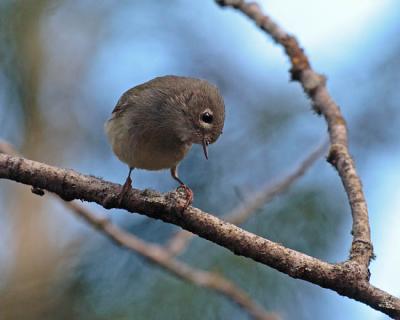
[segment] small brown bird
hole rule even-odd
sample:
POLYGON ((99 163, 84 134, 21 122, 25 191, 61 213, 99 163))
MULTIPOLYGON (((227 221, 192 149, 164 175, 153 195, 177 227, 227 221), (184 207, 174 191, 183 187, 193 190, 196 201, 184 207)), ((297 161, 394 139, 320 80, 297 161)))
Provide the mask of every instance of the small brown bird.
POLYGON ((193 143, 202 144, 205 157, 208 159, 208 145, 215 142, 222 132, 225 115, 224 103, 217 87, 204 80, 194 78, 175 76, 163 76, 154 79, 130 89, 122 95, 105 126, 107 135, 114 152, 120 160, 129 166, 129 173, 120 194, 120 202, 131 187, 131 173, 134 168, 153 170, 170 169, 172 176, 186 192, 187 202, 185 208, 192 203, 193 193, 178 176, 178 165, 190 149, 193 143))

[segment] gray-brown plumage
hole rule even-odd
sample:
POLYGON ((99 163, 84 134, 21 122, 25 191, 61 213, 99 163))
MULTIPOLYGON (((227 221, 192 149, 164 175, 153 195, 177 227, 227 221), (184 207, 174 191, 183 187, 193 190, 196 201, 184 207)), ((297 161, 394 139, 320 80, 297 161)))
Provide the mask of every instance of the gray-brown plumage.
POLYGON ((119 100, 110 118, 105 124, 106 132, 114 152, 120 160, 128 165, 130 169, 128 177, 123 189, 122 196, 131 185, 130 174, 133 168, 152 170, 171 169, 172 177, 179 182, 182 187, 186 189, 190 202, 192 197, 191 191, 179 178, 177 174, 177 166, 190 149, 193 143, 202 144, 206 158, 208 159, 207 146, 217 140, 222 131, 224 123, 224 105, 223 100, 218 90, 215 86, 204 80, 186 77, 172 76, 163 76, 154 79, 126 91, 119 100))

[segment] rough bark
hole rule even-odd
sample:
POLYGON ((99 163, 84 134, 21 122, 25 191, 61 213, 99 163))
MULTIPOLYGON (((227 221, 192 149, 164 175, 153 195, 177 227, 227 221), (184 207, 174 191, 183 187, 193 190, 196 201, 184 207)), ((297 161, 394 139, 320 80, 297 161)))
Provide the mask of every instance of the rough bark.
POLYGON ((369 271, 356 261, 350 260, 340 264, 331 264, 288 248, 235 226, 197 208, 191 207, 182 212, 182 206, 185 202, 184 195, 175 192, 163 194, 150 190, 131 189, 123 201, 119 204, 119 193, 122 186, 93 176, 84 175, 72 170, 63 169, 19 157, 4 154, 0 154, 0 178, 12 180, 32 186, 35 191, 45 190, 58 194, 63 200, 70 201, 76 199, 97 203, 108 209, 113 208, 125 209, 132 213, 136 212, 152 218, 177 225, 208 240, 220 245, 238 255, 250 258, 271 267, 292 277, 305 280, 325 288, 332 289, 340 294, 364 303, 395 318, 400 318, 400 300, 393 296, 369 284, 369 271))

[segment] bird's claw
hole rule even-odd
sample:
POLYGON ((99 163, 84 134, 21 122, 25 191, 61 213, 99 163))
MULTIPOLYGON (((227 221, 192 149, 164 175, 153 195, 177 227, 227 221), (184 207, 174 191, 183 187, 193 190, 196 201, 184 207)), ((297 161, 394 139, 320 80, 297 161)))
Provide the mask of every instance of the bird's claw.
POLYGON ((176 189, 177 191, 182 190, 185 192, 186 196, 186 202, 183 207, 183 211, 184 211, 192 204, 194 195, 192 190, 187 186, 184 184, 182 184, 176 189))
POLYGON ((121 189, 118 202, 119 206, 121 206, 122 202, 125 197, 127 193, 131 189, 132 183, 132 181, 130 177, 128 177, 125 182, 121 189))

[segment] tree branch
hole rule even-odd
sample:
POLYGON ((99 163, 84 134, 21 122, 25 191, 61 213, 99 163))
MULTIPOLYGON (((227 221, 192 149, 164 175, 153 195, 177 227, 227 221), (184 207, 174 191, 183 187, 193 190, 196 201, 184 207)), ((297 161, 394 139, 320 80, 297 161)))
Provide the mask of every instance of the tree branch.
MULTIPOLYGON (((222 219, 236 225, 240 225, 247 221, 256 211, 272 200, 276 196, 284 192, 312 166, 323 154, 327 148, 327 143, 325 142, 318 146, 300 163, 290 172, 271 185, 272 184, 267 184, 258 191, 253 194, 240 205, 235 208, 229 213, 223 216, 222 219)), ((175 256, 181 254, 187 247, 194 235, 186 230, 179 230, 170 240, 166 247, 171 254, 175 256)))
MULTIPOLYGON (((52 194, 57 199, 58 199, 69 209, 79 217, 86 221, 90 225, 98 230, 115 243, 142 256, 149 262, 158 266, 181 279, 192 283, 199 286, 213 290, 218 293, 223 295, 231 301, 235 303, 249 314, 253 318, 257 320, 279 320, 278 316, 272 313, 267 312, 264 308, 256 303, 240 288, 233 283, 217 273, 209 272, 193 268, 186 264, 177 260, 163 247, 153 244, 149 244, 130 233, 123 230, 111 223, 109 219, 98 217, 88 209, 74 201, 64 202, 58 195, 52 194)), ((10 144, 0 139, 0 153, 19 156, 17 150, 10 144)), ((43 190, 32 187, 32 192, 36 194, 43 195, 43 190)))
POLYGON ((143 257, 149 262, 154 264, 183 280, 185 280, 201 287, 205 287, 223 295, 231 301, 235 303, 245 310, 252 318, 260 320, 278 320, 277 316, 266 311, 252 300, 249 296, 233 283, 217 273, 212 272, 208 272, 194 268, 173 258, 162 246, 147 243, 132 234, 125 231, 113 224, 107 219, 98 217, 88 210, 75 202, 65 202, 66 206, 73 210, 73 212, 82 218, 89 224, 96 228, 102 233, 115 243, 136 253, 143 257))
POLYGON ((215 0, 220 6, 230 6, 239 10, 250 18, 278 44, 284 48, 286 55, 290 58, 291 66, 290 72, 292 80, 300 82, 304 90, 313 103, 313 107, 317 114, 322 114, 327 122, 331 145, 328 160, 337 170, 341 179, 347 194, 352 213, 353 221, 352 231, 353 239, 350 254, 350 259, 356 261, 361 264, 366 268, 368 268, 370 261, 374 256, 370 233, 367 204, 363 192, 361 182, 357 174, 354 163, 348 151, 347 134, 346 124, 338 106, 331 97, 326 87, 326 78, 313 70, 307 57, 294 36, 290 35, 279 26, 268 16, 263 13, 260 7, 257 3, 247 3, 243 0, 215 0))
POLYGON ((36 190, 44 189, 57 194, 66 201, 77 199, 97 203, 106 208, 119 208, 145 215, 149 217, 180 226, 187 230, 224 247, 236 254, 247 257, 271 267, 292 277, 302 279, 326 288, 332 289, 340 294, 362 302, 393 317, 400 318, 400 300, 393 296, 370 285, 368 281, 368 275, 362 267, 354 261, 349 261, 339 264, 330 264, 263 238, 222 220, 197 208, 190 207, 182 213, 181 207, 185 202, 181 194, 174 192, 163 194, 150 190, 131 189, 121 203, 119 203, 119 193, 121 189, 121 185, 105 181, 99 178, 78 173, 72 170, 63 169, 26 159, 0 153, 0 178, 12 180, 33 186, 36 190))
POLYGON ((190 207, 182 213, 181 209, 184 202, 176 192, 164 194, 149 190, 132 189, 120 205, 118 197, 121 186, 92 176, 83 175, 71 170, 62 169, 25 159, 6 155, 0 155, 0 177, 31 185, 38 192, 41 188, 55 193, 66 200, 79 199, 98 203, 106 208, 120 208, 172 223, 226 248, 236 254, 247 257, 271 267, 292 277, 302 279, 335 291, 340 294, 364 303, 396 319, 400 319, 400 300, 370 284, 368 267, 373 255, 367 207, 360 180, 348 150, 347 139, 347 129, 339 108, 330 96, 325 85, 325 78, 313 71, 308 59, 294 37, 288 34, 262 12, 256 3, 247 3, 242 0, 218 0, 219 4, 236 8, 252 19, 279 44, 283 47, 291 62, 291 79, 299 82, 312 101, 315 112, 323 115, 327 123, 331 143, 328 160, 337 170, 347 193, 353 219, 352 233, 353 237, 349 260, 339 264, 331 264, 290 249, 237 227, 199 209, 190 207))

